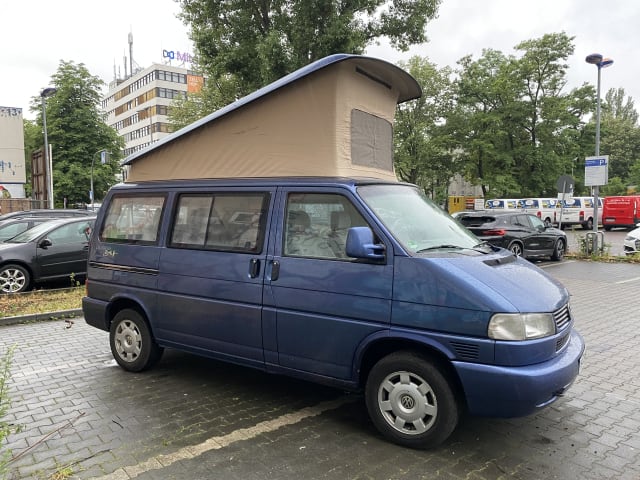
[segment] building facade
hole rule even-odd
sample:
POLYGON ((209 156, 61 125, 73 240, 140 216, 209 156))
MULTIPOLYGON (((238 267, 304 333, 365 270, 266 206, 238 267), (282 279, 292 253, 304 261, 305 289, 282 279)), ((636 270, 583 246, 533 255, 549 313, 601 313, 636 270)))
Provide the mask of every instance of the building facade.
POLYGON ((115 129, 125 140, 124 156, 127 156, 159 140, 170 133, 168 115, 172 102, 178 98, 184 98, 187 94, 200 91, 204 81, 203 77, 183 67, 161 64, 152 64, 151 66, 140 70, 125 79, 115 79, 109 85, 109 89, 102 101, 102 108, 106 115, 106 123, 115 129))

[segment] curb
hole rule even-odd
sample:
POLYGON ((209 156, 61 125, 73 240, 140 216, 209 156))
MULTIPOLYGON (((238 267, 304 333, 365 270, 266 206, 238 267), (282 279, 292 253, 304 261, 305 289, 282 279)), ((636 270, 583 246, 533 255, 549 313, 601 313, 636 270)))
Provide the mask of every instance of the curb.
POLYGON ((11 325, 44 321, 59 320, 65 318, 72 318, 81 317, 83 314, 82 309, 73 309, 71 310, 67 310, 26 315, 9 317, 0 318, 0 326, 11 325))

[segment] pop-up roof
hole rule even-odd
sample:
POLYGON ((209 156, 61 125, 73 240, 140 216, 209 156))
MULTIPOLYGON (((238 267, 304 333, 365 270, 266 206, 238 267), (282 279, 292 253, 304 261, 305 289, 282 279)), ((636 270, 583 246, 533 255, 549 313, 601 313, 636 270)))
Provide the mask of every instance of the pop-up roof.
POLYGON ((396 180, 393 163, 392 127, 396 105, 421 96, 421 88, 414 78, 398 67, 382 60, 361 56, 336 54, 310 64, 164 138, 151 146, 128 157, 123 164, 129 166, 127 182, 171 179, 296 176, 333 176, 368 177, 396 180))

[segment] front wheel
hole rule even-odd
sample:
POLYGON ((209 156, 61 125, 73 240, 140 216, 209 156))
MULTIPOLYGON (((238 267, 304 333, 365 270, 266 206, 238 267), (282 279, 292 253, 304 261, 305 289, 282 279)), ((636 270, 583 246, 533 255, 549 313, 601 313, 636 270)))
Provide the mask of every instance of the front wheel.
POLYGON ((452 387, 447 379, 439 369, 426 358, 410 352, 398 352, 383 358, 373 367, 366 382, 365 399, 370 418, 376 427, 386 438, 400 445, 413 448, 429 448, 436 447, 448 438, 457 425, 460 413, 459 406, 452 387))
POLYGON ((16 293, 23 292, 29 289, 31 281, 29 271, 20 265, 10 264, 0 268, 0 292, 5 293, 16 293))
POLYGON ((110 345, 113 356, 119 365, 127 371, 140 372, 154 365, 160 358, 164 349, 157 345, 143 316, 135 310, 125 309, 118 312, 111 323, 110 332, 110 345))

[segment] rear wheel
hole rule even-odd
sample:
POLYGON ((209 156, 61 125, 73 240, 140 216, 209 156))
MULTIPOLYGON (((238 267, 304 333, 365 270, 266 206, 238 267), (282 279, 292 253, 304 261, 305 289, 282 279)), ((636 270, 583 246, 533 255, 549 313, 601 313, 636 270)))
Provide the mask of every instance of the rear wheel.
POLYGON ((523 247, 521 246, 523 245, 518 242, 514 242, 509 246, 509 250, 516 256, 522 256, 523 252, 523 247))
POLYGON ((583 228, 587 230, 592 230, 593 228, 593 220, 594 219, 590 218, 585 222, 587 223, 583 224, 583 228))
POLYGON ((367 380, 365 392, 366 405, 371 419, 378 430, 387 438, 395 443, 412 448, 431 448, 440 444, 449 437, 457 425, 460 413, 460 409, 452 387, 443 373, 427 358, 410 352, 397 352, 381 359, 372 369, 367 380))
POLYGON ((31 281, 31 279, 29 271, 20 265, 11 264, 0 267, 0 293, 16 293, 25 291, 29 289, 31 281))
POLYGON ((556 242, 553 253, 551 256, 551 260, 558 261, 562 260, 564 256, 565 252, 566 249, 564 240, 560 239, 556 242))
POLYGON ((123 309, 113 319, 110 330, 110 345, 112 353, 116 361, 123 369, 134 372, 142 371, 154 365, 161 357, 164 349, 157 345, 143 316, 134 309, 123 309))

